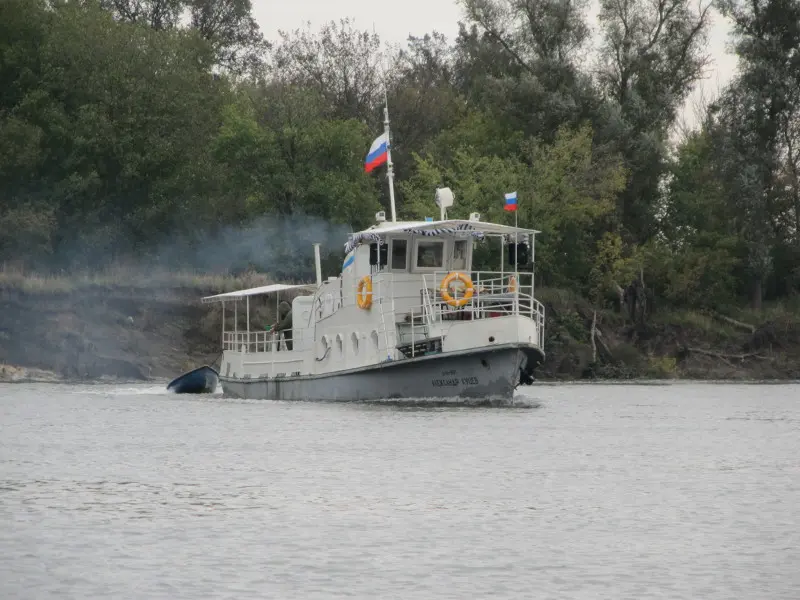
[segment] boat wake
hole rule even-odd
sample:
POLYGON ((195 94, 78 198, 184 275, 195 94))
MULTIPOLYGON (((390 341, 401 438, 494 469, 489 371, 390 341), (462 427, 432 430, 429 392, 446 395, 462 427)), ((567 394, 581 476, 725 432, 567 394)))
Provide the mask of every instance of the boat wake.
POLYGON ((137 387, 118 387, 108 391, 112 395, 122 395, 126 396, 141 395, 165 395, 170 394, 162 384, 157 386, 137 387))
POLYGON ((343 400, 338 402, 370 406, 378 406, 421 409, 434 408, 494 408, 533 409, 542 407, 542 403, 529 397, 519 396, 512 399, 476 398, 408 398, 396 399, 392 398, 373 400, 343 400))
MULTIPOLYGON (((102 385, 87 387, 83 387, 76 389, 74 393, 91 395, 94 394, 108 396, 165 396, 172 397, 178 395, 166 388, 166 385, 161 384, 157 385, 118 385, 110 386, 102 385)), ((214 393, 199 394, 196 396, 204 396, 210 398, 222 398, 222 389, 217 389, 214 393)))
POLYGON ((81 395, 123 396, 156 395, 165 395, 168 393, 164 385, 137 385, 139 386, 132 385, 122 386, 124 385, 94 384, 92 385, 77 385, 71 389, 69 393, 81 395))

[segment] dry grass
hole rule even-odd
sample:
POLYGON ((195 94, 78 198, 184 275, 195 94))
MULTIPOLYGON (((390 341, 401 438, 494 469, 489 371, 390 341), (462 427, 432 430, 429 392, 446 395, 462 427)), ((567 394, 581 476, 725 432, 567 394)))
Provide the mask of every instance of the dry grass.
POLYGON ((36 381, 47 382, 52 382, 60 380, 59 376, 52 372, 41 369, 20 367, 3 363, 0 363, 0 382, 36 381))
POLYGON ((97 272, 68 273, 56 275, 32 273, 2 266, 0 270, 0 289, 13 290, 29 294, 52 295, 65 294, 87 289, 111 289, 118 288, 148 290, 168 290, 181 289, 201 292, 220 293, 264 285, 275 282, 269 275, 251 272, 239 275, 160 271, 147 271, 122 267, 116 267, 97 272))
POLYGON ((768 322, 791 323, 796 323, 800 322, 800 295, 796 295, 778 301, 765 303, 761 311, 757 311, 750 309, 741 309, 734 317, 748 323, 758 326, 768 322))
POLYGON ((672 309, 674 310, 667 310, 656 313, 656 321, 666 325, 670 325, 685 328, 699 332, 705 335, 721 336, 724 338, 734 338, 738 336, 740 332, 730 325, 713 318, 708 314, 694 310, 672 309))

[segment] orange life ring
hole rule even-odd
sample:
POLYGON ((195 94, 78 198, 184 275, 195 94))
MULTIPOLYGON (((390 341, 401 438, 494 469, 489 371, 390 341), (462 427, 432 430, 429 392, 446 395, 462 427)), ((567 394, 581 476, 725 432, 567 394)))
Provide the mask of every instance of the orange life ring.
POLYGON ((467 274, 460 272, 450 272, 442 281, 440 285, 440 293, 444 301, 449 305, 455 307, 461 307, 467 304, 474 294, 473 282, 467 274), (460 298, 454 298, 450 292, 449 286, 454 281, 461 281, 466 287, 464 295, 460 298))
POLYGON ((369 309, 372 304, 372 284, 370 276, 365 276, 359 281, 356 294, 356 300, 359 307, 363 309, 369 309))

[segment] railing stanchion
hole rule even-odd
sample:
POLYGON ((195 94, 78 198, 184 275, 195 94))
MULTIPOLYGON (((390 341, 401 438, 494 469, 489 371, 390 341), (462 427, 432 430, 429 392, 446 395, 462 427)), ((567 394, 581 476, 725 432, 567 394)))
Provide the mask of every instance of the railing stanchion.
POLYGON ((412 308, 411 313, 411 344, 412 358, 416 357, 415 356, 415 327, 414 312, 412 308))

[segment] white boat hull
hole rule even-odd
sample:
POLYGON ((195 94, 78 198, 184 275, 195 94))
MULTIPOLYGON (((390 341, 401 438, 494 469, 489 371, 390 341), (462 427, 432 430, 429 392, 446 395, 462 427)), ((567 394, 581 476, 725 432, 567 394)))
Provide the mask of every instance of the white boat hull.
POLYGON ((510 401, 524 371, 530 374, 545 356, 537 345, 525 343, 511 343, 385 362, 372 366, 318 375, 249 379, 219 376, 225 394, 237 398, 297 401, 322 401, 439 400, 447 398, 488 401, 510 401))

